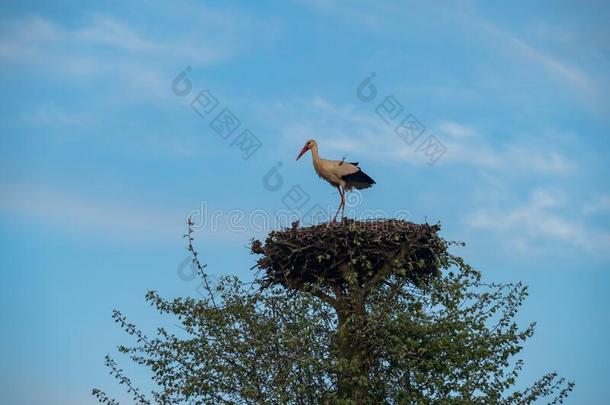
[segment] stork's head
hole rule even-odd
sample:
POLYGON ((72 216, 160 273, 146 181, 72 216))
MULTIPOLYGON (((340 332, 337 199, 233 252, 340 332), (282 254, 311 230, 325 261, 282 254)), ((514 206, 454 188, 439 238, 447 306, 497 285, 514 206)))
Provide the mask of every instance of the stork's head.
POLYGON ((309 150, 315 147, 317 147, 317 144, 315 140, 311 139, 307 141, 302 149, 298 155, 296 159, 297 160, 304 154, 309 150))

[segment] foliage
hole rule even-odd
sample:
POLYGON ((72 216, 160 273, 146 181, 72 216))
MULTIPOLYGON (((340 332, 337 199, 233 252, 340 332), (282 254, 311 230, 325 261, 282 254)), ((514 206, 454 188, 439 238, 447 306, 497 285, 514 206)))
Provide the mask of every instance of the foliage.
MULTIPOLYGON (((428 404, 529 404, 545 398, 554 403, 562 402, 574 385, 551 372, 521 391, 514 389, 523 361, 514 359, 534 330, 533 323, 520 330, 513 320, 528 293, 522 284, 485 284, 480 273, 447 251, 448 243, 444 242, 435 259, 443 270, 422 285, 403 275, 410 268, 399 261, 382 262, 375 270, 384 276, 364 279, 350 266, 343 266, 341 283, 330 283, 326 280, 299 283, 298 288, 288 288, 280 283, 244 284, 234 277, 224 277, 212 284, 192 245, 192 235, 189 226, 189 250, 204 282, 205 295, 199 299, 189 298, 164 299, 155 292, 149 292, 145 299, 162 313, 176 317, 182 329, 173 333, 161 327, 151 339, 116 310, 113 319, 138 341, 132 346, 118 348, 137 363, 149 368, 158 387, 150 401, 155 403, 240 404, 263 403, 278 404, 365 403, 428 404)), ((109 357, 106 362, 119 382, 126 385, 138 403, 149 403, 109 357)), ((93 390, 101 403, 114 403, 102 392, 93 390)))

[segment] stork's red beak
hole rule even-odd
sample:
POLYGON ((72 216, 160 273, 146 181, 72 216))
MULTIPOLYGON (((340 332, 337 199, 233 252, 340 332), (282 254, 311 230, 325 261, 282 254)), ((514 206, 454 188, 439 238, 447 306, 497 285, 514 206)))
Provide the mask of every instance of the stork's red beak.
POLYGON ((309 149, 307 145, 305 145, 298 155, 296 159, 297 160, 302 157, 302 155, 306 153, 309 149))

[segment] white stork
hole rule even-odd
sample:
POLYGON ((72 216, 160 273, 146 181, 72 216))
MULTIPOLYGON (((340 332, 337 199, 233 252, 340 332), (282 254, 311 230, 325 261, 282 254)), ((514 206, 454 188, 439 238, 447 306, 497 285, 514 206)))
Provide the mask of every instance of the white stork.
POLYGON ((339 190, 341 201, 333 220, 335 222, 340 209, 342 209, 342 217, 343 219, 345 204, 345 192, 353 188, 362 189, 369 188, 376 182, 358 167, 358 162, 350 162, 334 160, 329 160, 320 158, 316 141, 312 139, 306 142, 296 159, 297 160, 309 150, 311 150, 314 169, 318 175, 339 190))

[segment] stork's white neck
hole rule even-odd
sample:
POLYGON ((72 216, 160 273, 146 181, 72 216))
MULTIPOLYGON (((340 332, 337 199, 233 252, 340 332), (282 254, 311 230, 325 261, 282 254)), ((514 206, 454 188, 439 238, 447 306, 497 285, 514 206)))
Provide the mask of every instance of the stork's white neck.
POLYGON ((318 149, 317 145, 314 144, 311 148, 312 160, 315 167, 319 162, 320 160, 320 157, 318 153, 318 149))

